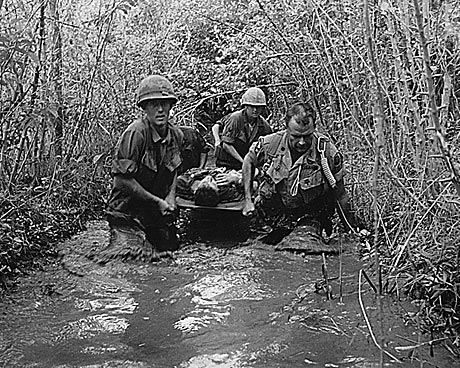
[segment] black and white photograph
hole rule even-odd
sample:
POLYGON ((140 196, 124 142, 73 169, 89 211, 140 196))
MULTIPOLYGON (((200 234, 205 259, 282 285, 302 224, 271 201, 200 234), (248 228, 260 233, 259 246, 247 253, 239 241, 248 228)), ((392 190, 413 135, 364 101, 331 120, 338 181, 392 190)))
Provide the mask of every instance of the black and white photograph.
POLYGON ((0 368, 460 368, 460 0, 0 0, 0 368))

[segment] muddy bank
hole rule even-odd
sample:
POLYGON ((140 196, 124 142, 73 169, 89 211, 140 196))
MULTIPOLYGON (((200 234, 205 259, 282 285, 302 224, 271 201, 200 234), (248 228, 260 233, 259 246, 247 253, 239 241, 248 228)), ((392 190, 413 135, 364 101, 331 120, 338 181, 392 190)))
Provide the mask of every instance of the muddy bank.
MULTIPOLYGON (((1 299, 0 336, 0 360, 4 367, 179 367, 183 368, 214 367, 378 367, 379 353, 372 341, 358 299, 358 272, 361 266, 353 252, 346 252, 342 257, 332 256, 326 258, 333 300, 328 300, 326 286, 322 276, 322 256, 305 257, 285 252, 275 252, 273 248, 254 241, 218 241, 215 236, 208 242, 193 242, 186 245, 171 259, 149 264, 113 261, 105 265, 97 264, 87 257, 88 251, 96 251, 108 246, 109 234, 106 222, 89 223, 88 230, 59 245, 60 258, 43 269, 21 279, 17 287, 1 299)), ((386 366, 421 367, 421 362, 428 367, 452 367, 460 365, 441 344, 429 345, 427 336, 420 335, 415 327, 417 307, 411 303, 384 297, 384 324, 387 336, 385 349, 402 363, 385 356, 386 366)), ((375 294, 365 283, 360 293, 375 334, 379 334, 375 294)))

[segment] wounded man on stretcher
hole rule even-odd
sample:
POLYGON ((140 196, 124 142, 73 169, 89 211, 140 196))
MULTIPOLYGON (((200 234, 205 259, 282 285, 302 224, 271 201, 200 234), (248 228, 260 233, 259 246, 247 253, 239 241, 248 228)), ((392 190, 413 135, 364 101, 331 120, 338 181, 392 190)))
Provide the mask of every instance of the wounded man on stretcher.
POLYGON ((232 170, 220 167, 216 168, 204 168, 206 169, 195 168, 189 169, 178 177, 177 182, 176 195, 179 197, 189 201, 193 201, 196 206, 216 207, 220 203, 238 202, 244 199, 244 191, 242 183, 242 176, 241 171, 232 170))

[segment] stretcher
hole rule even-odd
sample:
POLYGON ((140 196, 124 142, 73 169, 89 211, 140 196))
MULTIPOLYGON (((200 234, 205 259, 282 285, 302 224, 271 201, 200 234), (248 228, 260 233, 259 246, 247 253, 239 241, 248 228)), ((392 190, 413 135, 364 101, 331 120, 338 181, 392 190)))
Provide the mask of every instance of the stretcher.
POLYGON ((188 200, 180 197, 176 197, 176 202, 178 207, 182 209, 201 209, 221 211, 242 211, 244 204, 244 200, 232 202, 220 203, 216 207, 204 206, 195 205, 194 201, 188 200))

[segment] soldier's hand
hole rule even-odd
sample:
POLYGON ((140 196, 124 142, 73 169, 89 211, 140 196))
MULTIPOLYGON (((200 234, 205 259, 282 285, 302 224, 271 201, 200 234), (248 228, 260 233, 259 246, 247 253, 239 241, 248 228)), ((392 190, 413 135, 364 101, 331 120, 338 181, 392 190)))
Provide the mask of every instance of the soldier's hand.
POLYGON ((255 213, 255 207, 253 202, 251 201, 245 201, 244 208, 243 206, 242 212, 243 216, 249 217, 254 215, 255 213))
POLYGON ((159 206, 160 213, 164 216, 170 215, 174 213, 175 209, 174 206, 173 206, 165 200, 160 200, 158 204, 159 206))
POLYGON ((214 151, 216 155, 218 150, 218 149, 221 145, 221 141, 217 139, 216 138, 214 145, 214 151))
POLYGON ((241 174, 233 170, 228 173, 220 173, 216 175, 216 182, 218 186, 222 186, 229 185, 233 183, 238 183, 241 179, 241 174))
POLYGON ((173 209, 173 211, 176 211, 177 209, 177 204, 175 195, 168 195, 165 199, 165 200, 173 209))

